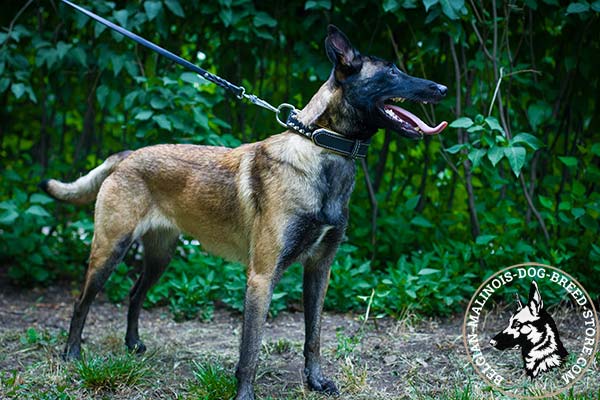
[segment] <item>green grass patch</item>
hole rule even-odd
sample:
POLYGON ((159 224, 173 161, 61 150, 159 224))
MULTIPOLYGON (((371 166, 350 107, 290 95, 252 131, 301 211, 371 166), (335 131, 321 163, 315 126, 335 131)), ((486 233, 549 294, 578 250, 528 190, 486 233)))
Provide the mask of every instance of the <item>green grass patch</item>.
POLYGON ((134 354, 113 355, 106 357, 91 356, 93 357, 84 356, 76 365, 76 371, 80 376, 83 386, 94 391, 112 391, 127 386, 131 387, 149 379, 154 374, 154 368, 149 361, 149 357, 140 357, 134 354))
POLYGON ((236 386, 237 382, 235 377, 224 369, 221 365, 209 362, 203 363, 198 363, 194 362, 194 371, 193 369, 194 380, 190 381, 188 388, 189 398, 204 400, 225 400, 232 399, 236 394, 236 386))

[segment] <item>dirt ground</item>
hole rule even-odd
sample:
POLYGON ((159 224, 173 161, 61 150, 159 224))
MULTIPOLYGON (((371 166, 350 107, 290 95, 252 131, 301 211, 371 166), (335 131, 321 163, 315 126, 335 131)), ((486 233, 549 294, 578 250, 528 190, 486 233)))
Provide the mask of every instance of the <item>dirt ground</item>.
MULTIPOLYGON (((165 399, 184 398, 187 385, 193 378, 193 362, 209 362, 221 365, 232 375, 236 364, 242 316, 218 306, 212 322, 191 321, 175 323, 166 307, 143 311, 140 320, 141 335, 149 350, 148 363, 154 373, 150 382, 101 392, 84 387, 74 369, 59 360, 72 307, 73 297, 67 287, 51 287, 46 289, 18 290, 9 286, 1 286, 0 291, 0 399, 15 398, 9 389, 18 384, 28 389, 20 392, 20 398, 57 398, 56 389, 75 398, 139 399, 165 399), (32 327, 36 335, 31 338, 32 327)), ((359 315, 346 315, 327 313, 323 321, 322 347, 324 371, 337 382, 342 392, 340 398, 347 399, 504 398, 487 386, 468 364, 461 336, 461 317, 417 321, 413 318, 402 321, 387 319, 369 322, 363 326, 359 315)), ((256 386, 257 398, 320 399, 325 397, 308 392, 302 378, 303 363, 302 346, 304 333, 302 313, 282 313, 268 321, 256 386)), ((126 306, 110 303, 101 295, 92 307, 84 332, 84 352, 98 355, 123 352, 126 306)), ((600 399, 600 372, 596 364, 574 389, 574 394, 584 392, 586 399, 600 399)))

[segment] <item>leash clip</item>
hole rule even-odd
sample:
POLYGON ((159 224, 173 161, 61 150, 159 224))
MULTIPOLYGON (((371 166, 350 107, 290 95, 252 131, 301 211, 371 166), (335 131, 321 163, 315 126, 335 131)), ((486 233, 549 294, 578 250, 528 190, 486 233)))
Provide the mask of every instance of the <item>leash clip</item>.
POLYGON ((277 108, 275 112, 276 112, 276 119, 279 124, 284 127, 288 128, 287 120, 292 113, 296 111, 296 108, 292 105, 288 103, 281 103, 277 108), (286 116, 285 121, 283 121, 281 117, 281 113, 286 109, 290 109, 286 116))

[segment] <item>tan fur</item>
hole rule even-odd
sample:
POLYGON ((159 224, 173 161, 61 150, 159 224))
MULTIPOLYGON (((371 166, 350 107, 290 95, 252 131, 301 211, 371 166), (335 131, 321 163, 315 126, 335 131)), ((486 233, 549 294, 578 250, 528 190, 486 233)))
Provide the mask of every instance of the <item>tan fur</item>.
MULTIPOLYGON (((268 269, 276 267, 274 261, 266 265, 254 265, 251 261, 255 252, 265 253, 265 259, 273 260, 281 252, 283 230, 287 217, 296 209, 314 209, 315 196, 311 196, 311 183, 317 178, 320 155, 325 151, 295 133, 285 132, 260 142, 243 145, 234 149, 221 147, 165 144, 142 148, 119 159, 113 156, 89 174, 110 173, 99 189, 95 213, 95 233, 92 259, 99 262, 90 262, 90 268, 101 267, 108 254, 99 255, 97 251, 110 251, 109 238, 114 241, 130 233, 135 241, 151 229, 166 229, 184 232, 197 238, 206 250, 229 260, 249 264, 249 269, 257 273, 269 273, 268 269), (254 187, 252 180, 260 173, 262 188, 254 187), (257 219, 258 206, 262 212, 257 219)), ((53 195, 67 201, 81 203, 89 201, 94 188, 84 188, 80 181, 93 181, 87 175, 70 185, 50 180, 49 187, 53 195), (71 189, 68 196, 64 195, 69 185, 78 187, 83 194, 79 199, 71 189)), ((312 101, 298 114, 302 120, 310 124, 325 112, 333 93, 330 84, 326 82, 312 101)))

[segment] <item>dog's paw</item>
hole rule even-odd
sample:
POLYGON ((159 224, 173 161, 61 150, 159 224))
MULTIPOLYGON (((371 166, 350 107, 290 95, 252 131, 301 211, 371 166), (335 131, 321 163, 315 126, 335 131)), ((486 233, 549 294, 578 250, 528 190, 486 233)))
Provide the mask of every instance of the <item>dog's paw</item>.
POLYGON ((240 388, 238 391, 237 395, 234 400, 255 400, 255 398, 254 393, 252 389, 248 389, 240 388))
POLYGON ((145 345, 142 341, 138 339, 138 340, 130 342, 126 342, 126 345, 128 349, 131 353, 139 354, 143 354, 147 349, 145 345))
POLYGON ((307 379, 308 386, 311 390, 323 393, 327 395, 338 396, 340 393, 337 387, 333 381, 322 376, 318 378, 309 376, 307 379))
POLYGON ((72 361, 80 360, 81 358, 81 353, 79 348, 69 348, 65 349, 61 356, 62 360, 67 362, 72 361))

